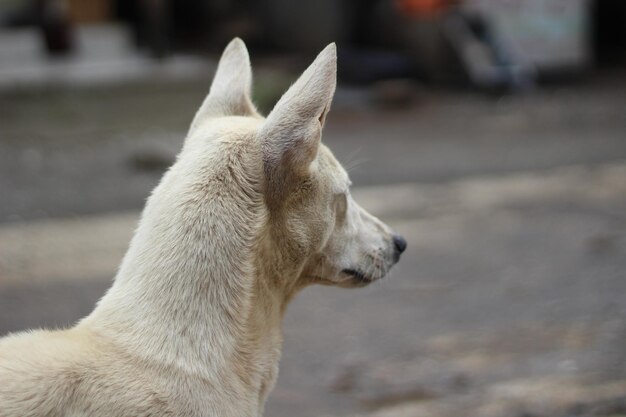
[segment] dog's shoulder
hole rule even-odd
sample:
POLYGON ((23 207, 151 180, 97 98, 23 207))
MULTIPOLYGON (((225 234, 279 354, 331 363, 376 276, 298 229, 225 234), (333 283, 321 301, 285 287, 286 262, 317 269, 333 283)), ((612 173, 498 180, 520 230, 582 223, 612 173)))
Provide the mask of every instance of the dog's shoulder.
POLYGON ((134 415, 138 416, 159 415, 171 415, 166 394, 159 390, 145 371, 145 364, 135 363, 132 358, 124 357, 117 350, 80 328, 58 331, 33 331, 14 334, 0 340, 0 417, 21 415, 36 416, 60 416, 75 413, 79 415, 103 416, 134 415))
POLYGON ((84 344, 80 337, 68 336, 74 332, 66 331, 50 331, 38 330, 9 335, 0 341, 0 416, 19 415, 56 415, 56 411, 65 406, 70 399, 72 388, 81 377, 75 365, 84 352, 81 348, 84 344))

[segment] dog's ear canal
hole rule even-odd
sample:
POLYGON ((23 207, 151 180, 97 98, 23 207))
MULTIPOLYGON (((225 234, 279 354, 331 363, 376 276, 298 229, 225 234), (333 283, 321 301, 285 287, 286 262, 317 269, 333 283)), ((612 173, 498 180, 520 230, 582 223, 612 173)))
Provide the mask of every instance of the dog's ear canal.
POLYGON ((227 46, 221 56, 209 93, 194 117, 190 130, 191 132, 204 120, 216 117, 227 116, 249 116, 258 115, 251 99, 251 93, 252 73, 248 51, 243 41, 239 38, 234 38, 227 46))
POLYGON ((269 115, 259 132, 259 139, 262 144, 265 171, 269 192, 275 194, 279 198, 277 190, 285 190, 291 178, 300 177, 307 172, 312 162, 316 159, 321 139, 321 131, 335 91, 336 83, 337 61, 336 47, 334 42, 325 48, 299 78, 281 98, 269 115))

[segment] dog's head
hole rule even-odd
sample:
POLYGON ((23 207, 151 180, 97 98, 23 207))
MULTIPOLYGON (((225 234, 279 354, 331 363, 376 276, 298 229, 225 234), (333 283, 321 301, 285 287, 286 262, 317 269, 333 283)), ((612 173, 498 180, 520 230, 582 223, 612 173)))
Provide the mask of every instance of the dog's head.
POLYGON ((397 261, 406 247, 406 242, 386 225, 363 209, 351 198, 348 174, 326 146, 321 143, 322 130, 336 87, 336 46, 332 44, 325 48, 310 66, 282 97, 265 120, 255 110, 250 97, 251 72, 247 50, 243 42, 236 38, 228 45, 221 58, 210 92, 192 123, 191 132, 204 129, 212 123, 246 125, 250 133, 247 140, 254 142, 259 160, 257 176, 261 177, 258 188, 267 213, 263 234, 266 246, 278 269, 294 275, 293 279, 303 284, 318 283, 350 287, 361 286, 382 278, 397 261))

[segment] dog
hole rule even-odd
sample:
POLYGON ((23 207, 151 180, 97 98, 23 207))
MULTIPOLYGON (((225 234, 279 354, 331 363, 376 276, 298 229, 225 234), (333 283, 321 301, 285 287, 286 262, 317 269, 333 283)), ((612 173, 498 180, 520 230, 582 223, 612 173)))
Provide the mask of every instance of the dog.
POLYGON ((136 231, 112 285, 91 314, 70 329, 55 331, 38 330, 10 335, 0 340, 0 417, 71 416, 112 417, 145 416, 207 416, 226 417, 261 416, 267 396, 275 384, 282 342, 281 323, 288 302, 303 288, 313 284, 360 288, 385 276, 407 246, 404 239, 359 206, 349 194, 350 177, 320 139, 336 86, 336 46, 330 43, 282 97, 266 119, 257 112, 251 100, 251 68, 245 44, 237 37, 224 50, 209 92, 193 120, 180 155, 148 199, 136 231))

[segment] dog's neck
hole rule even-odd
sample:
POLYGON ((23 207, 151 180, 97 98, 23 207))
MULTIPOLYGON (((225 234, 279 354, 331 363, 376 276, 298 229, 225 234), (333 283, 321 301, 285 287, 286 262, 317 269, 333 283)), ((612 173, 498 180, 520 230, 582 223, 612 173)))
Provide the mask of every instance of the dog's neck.
MULTIPOLYGON (((96 310, 82 322, 104 335, 131 354, 161 366, 173 367, 187 374, 214 381, 224 374, 236 374, 251 389, 262 389, 265 370, 254 364, 278 362, 282 340, 281 321, 287 304, 297 289, 284 284, 284 277, 276 274, 271 262, 258 262, 264 251, 262 229, 265 209, 261 202, 249 198, 256 194, 253 189, 238 196, 236 204, 228 200, 232 190, 220 189, 220 184, 233 179, 222 179, 214 184, 217 189, 193 190, 195 185, 184 184, 185 170, 176 169, 166 175, 149 200, 137 230, 112 287, 99 303, 96 310), (216 197, 198 203, 196 192, 212 192, 216 197)), ((248 186, 238 177, 238 187, 248 186)), ((212 177, 202 181, 204 185, 212 182, 212 177)))

